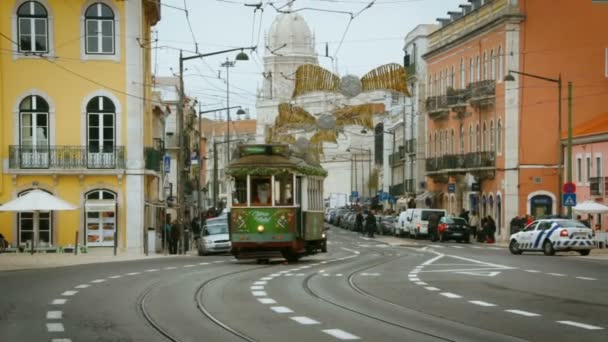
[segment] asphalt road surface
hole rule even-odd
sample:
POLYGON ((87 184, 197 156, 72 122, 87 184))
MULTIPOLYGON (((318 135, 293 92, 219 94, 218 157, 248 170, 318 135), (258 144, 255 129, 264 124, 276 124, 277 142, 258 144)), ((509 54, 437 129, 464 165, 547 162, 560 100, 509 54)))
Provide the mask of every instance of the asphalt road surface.
POLYGON ((329 233, 329 252, 303 258, 299 263, 289 264, 277 260, 263 266, 251 261, 238 261, 227 255, 200 257, 190 256, 0 273, 0 341, 125 341, 339 341, 343 340, 400 341, 608 341, 608 261, 594 260, 571 256, 547 257, 541 254, 510 255, 506 248, 454 243, 431 243, 413 248, 386 245, 334 227, 329 233))

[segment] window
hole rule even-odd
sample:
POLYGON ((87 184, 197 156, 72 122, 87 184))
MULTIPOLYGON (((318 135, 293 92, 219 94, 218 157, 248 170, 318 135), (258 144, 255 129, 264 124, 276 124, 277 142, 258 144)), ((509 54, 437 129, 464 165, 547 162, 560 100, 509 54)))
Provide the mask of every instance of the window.
POLYGON ((461 58, 460 67, 460 88, 463 89, 465 88, 465 63, 464 58, 461 58))
POLYGON ((114 13, 110 7, 102 3, 95 3, 86 10, 85 17, 85 26, 86 36, 85 41, 87 54, 109 54, 111 55, 115 53, 115 26, 114 13))
POLYGON ((87 106, 87 147, 90 153, 97 153, 101 152, 106 153, 110 153, 114 151, 115 145, 115 105, 109 98, 102 96, 97 96, 90 100, 87 106))
POLYGON ((318 211, 323 209, 323 197, 322 199, 323 193, 322 188, 323 184, 323 180, 314 179, 309 177, 308 184, 308 209, 318 211))
POLYGON ((589 182, 589 178, 591 177, 591 158, 592 157, 588 156, 586 158, 586 177, 585 181, 588 182, 589 182))
POLYGON ((251 206, 272 206, 271 197, 271 177, 251 177, 250 186, 250 197, 251 206))
POLYGON ((113 246, 116 229, 116 194, 110 190, 94 190, 89 192, 85 195, 86 225, 85 223, 86 234, 86 244, 89 246, 113 246))
POLYGON ((460 125, 460 153, 463 154, 464 154, 465 146, 464 148, 465 142, 465 132, 464 125, 462 122, 460 125))
POLYGON ((596 167, 595 169, 596 173, 596 177, 602 177, 602 172, 601 157, 597 156, 596 159, 596 167))
POLYGON ((500 119, 498 120, 497 129, 497 152, 500 153, 502 152, 502 123, 500 119))
POLYGON ((27 97, 21 101, 20 106, 19 124, 20 128, 19 132, 20 136, 20 167, 25 168, 49 168, 49 105, 42 97, 35 95, 27 97))
POLYGON ((482 144, 482 151, 487 151, 487 128, 485 120, 483 123, 483 127, 482 144))
POLYGON ((503 53, 502 48, 503 47, 499 46, 498 51, 498 67, 497 78, 498 80, 502 80, 503 78, 503 53))
MULTIPOLYGON (((28 242, 31 243, 34 238, 33 224, 34 216, 34 212, 20 212, 17 214, 18 224, 18 244, 24 244, 28 242)), ((39 214, 39 232, 37 245, 40 246, 47 245, 52 243, 53 223, 51 211, 41 211, 39 214)), ((18 194, 18 197, 24 196, 31 191, 31 189, 22 192, 18 194)))
POLYGON ((433 93, 433 89, 432 76, 429 76, 428 83, 429 92, 429 96, 433 96, 434 95, 433 93))
POLYGON ((472 57, 471 57, 469 62, 469 83, 475 82, 474 81, 474 61, 472 57))
POLYGON ((483 55, 483 80, 487 80, 488 78, 488 65, 487 52, 484 52, 483 55))
POLYGON ((451 135, 449 145, 450 154, 455 154, 455 134, 454 129, 451 129, 451 135))
POLYGON ((476 59, 476 75, 475 79, 476 81, 480 81, 481 79, 481 63, 480 56, 477 56, 476 59))
POLYGON ((438 139, 438 134, 435 130, 434 143, 434 148, 435 156, 439 156, 439 152, 438 139))
POLYGON ((582 159, 579 157, 577 157, 577 182, 581 183, 582 181, 582 159))
POLYGON ((474 147, 473 149, 474 143, 473 129, 472 125, 470 125, 469 130, 469 152, 474 152, 474 147))
POLYGON ((494 125, 494 121, 490 121, 490 132, 489 130, 490 137, 489 135, 490 141, 490 151, 495 151, 495 138, 494 125))
POLYGON ((48 13, 45 7, 38 2, 34 1, 29 1, 22 4, 17 11, 17 33, 19 44, 19 52, 37 52, 46 53, 49 51, 48 22, 48 13))
POLYGON ((437 73, 433 74, 435 75, 434 85, 435 93, 436 97, 438 95, 440 95, 441 90, 440 90, 438 77, 437 73))
POLYGON ((247 206, 247 181, 246 177, 236 177, 234 183, 234 190, 232 196, 232 206, 247 206))
POLYGON ((490 78, 491 80, 495 80, 496 78, 496 61, 494 51, 492 48, 490 55, 490 78))
POLYGON ((294 204, 293 201, 294 190, 293 183, 293 174, 282 174, 275 176, 274 193, 274 197, 275 205, 280 206, 290 206, 294 204))
POLYGON ((480 128, 479 124, 476 124, 476 130, 475 134, 476 134, 475 148, 475 152, 477 152, 480 150, 481 144, 480 128))
POLYGON ((453 64, 451 68, 450 83, 450 87, 453 88, 455 87, 455 67, 453 64))

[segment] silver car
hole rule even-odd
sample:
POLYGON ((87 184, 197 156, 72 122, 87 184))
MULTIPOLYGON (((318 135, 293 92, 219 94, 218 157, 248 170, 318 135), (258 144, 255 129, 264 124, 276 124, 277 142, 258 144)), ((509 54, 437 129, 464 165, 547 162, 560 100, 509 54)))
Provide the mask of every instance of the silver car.
POLYGON ((201 232, 201 237, 198 241, 198 255, 201 256, 207 255, 213 253, 222 253, 229 252, 231 248, 231 244, 228 232, 228 224, 226 218, 208 219, 201 232))

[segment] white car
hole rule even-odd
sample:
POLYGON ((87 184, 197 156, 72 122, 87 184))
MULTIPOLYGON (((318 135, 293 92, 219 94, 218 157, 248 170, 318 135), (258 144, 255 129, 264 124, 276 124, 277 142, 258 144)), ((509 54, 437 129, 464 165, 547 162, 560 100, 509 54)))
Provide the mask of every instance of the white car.
POLYGON ((543 251, 545 255, 554 255, 556 251, 577 251, 583 256, 588 255, 594 247, 592 230, 576 220, 560 219, 542 219, 533 222, 523 230, 514 234, 510 238, 509 249, 512 254, 521 254, 525 251, 543 251))
POLYGON ((231 243, 228 231, 228 226, 227 219, 223 218, 215 218, 207 220, 207 221, 201 232, 201 237, 198 242, 198 255, 201 256, 207 255, 211 253, 220 253, 229 252, 231 248, 231 243))

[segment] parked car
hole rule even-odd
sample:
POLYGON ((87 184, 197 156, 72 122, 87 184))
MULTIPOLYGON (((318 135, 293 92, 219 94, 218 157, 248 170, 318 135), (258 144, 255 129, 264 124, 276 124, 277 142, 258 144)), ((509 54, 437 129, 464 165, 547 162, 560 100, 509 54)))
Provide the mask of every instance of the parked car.
POLYGON ((463 242, 470 243, 470 229, 465 219, 458 217, 449 216, 445 216, 440 219, 438 227, 438 236, 440 241, 443 242, 450 240, 454 240, 458 242, 463 242))
POLYGON ((333 224, 339 226, 340 226, 340 222, 344 215, 349 212, 349 210, 345 208, 342 208, 337 210, 333 224))
POLYGON ((594 248, 593 231, 582 223, 576 220, 562 219, 544 219, 534 221, 521 231, 511 235, 510 239, 509 248, 511 253, 517 255, 521 254, 525 251, 541 251, 546 255, 553 255, 559 251, 576 251, 585 256, 590 254, 590 250, 594 248))
POLYGON ((385 235, 395 235, 395 226, 397 222, 397 217, 388 215, 390 216, 384 216, 380 218, 379 230, 378 230, 380 234, 385 235))
POLYGON ((412 208, 400 213, 398 221, 397 230, 399 236, 408 235, 417 239, 423 236, 428 236, 428 219, 433 213, 437 214, 439 219, 442 217, 447 216, 447 211, 443 209, 412 208))
POLYGON ((201 231, 201 237, 198 241, 198 255, 201 256, 207 255, 213 253, 220 253, 229 252, 231 248, 231 244, 228 232, 228 223, 226 218, 216 218, 212 219, 208 219, 201 231))
POLYGON ((350 229, 350 226, 349 221, 353 213, 349 212, 345 214, 344 215, 340 222, 340 227, 344 229, 350 229))

